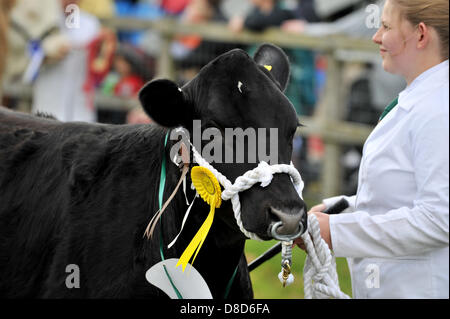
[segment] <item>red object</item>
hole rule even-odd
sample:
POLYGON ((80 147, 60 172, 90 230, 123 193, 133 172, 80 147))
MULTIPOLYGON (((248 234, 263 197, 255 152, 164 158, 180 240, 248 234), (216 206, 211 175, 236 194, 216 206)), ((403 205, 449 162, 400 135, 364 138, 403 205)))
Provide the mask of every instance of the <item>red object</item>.
POLYGON ((115 34, 111 31, 107 29, 103 29, 100 33, 94 40, 89 43, 87 47, 88 53, 88 70, 91 84, 95 86, 99 84, 110 71, 113 60, 114 54, 116 50, 116 39, 115 34))
POLYGON ((317 159, 323 158, 324 154, 324 145, 323 141, 321 137, 315 135, 311 135, 308 139, 308 153, 313 157, 317 159))
POLYGON ((90 110, 94 108, 94 91, 97 86, 104 78, 110 70, 116 48, 116 38, 114 32, 107 29, 102 29, 98 36, 86 46, 87 54, 87 76, 83 87, 84 91, 87 96, 90 110))
POLYGON ((188 35, 184 36, 181 36, 176 38, 176 40, 183 44, 185 47, 191 49, 189 50, 193 50, 195 49, 201 44, 202 40, 202 38, 195 35, 188 35))
POLYGON ((131 75, 120 79, 120 80, 116 85, 114 89, 114 93, 116 96, 123 97, 136 97, 139 91, 145 83, 144 82, 141 78, 135 75, 131 75))
POLYGON ((178 14, 182 12, 191 0, 162 0, 161 5, 162 8, 167 12, 171 14, 178 14))
POLYGON ((327 68, 327 59, 322 55, 318 55, 316 58, 316 68, 320 70, 326 70, 327 68))

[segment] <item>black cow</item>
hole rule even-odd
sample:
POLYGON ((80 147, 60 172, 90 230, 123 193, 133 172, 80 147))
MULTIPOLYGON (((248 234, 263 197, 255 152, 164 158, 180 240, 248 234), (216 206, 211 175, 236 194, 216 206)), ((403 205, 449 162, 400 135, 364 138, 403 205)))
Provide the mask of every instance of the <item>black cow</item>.
MULTIPOLYGON (((179 258, 209 212, 209 206, 197 199, 182 235, 170 250, 166 246, 178 232, 187 207, 183 191, 179 191, 165 212, 151 240, 143 237, 148 222, 158 209, 158 191, 163 152, 166 159, 167 175, 164 200, 170 195, 180 176, 180 169, 169 160, 169 149, 176 141, 169 141, 164 148, 164 139, 169 129, 181 125, 192 131, 192 119, 202 120, 202 127, 233 128, 278 128, 278 157, 280 163, 290 163, 292 149, 292 140, 298 124, 294 108, 283 93, 289 76, 289 63, 284 53, 277 47, 267 44, 261 46, 254 59, 242 50, 233 50, 218 57, 202 69, 197 77, 180 89, 170 80, 157 80, 150 82, 141 90, 140 99, 145 110, 160 125, 111 125, 76 123, 62 123, 53 119, 33 116, 0 109, 0 296, 10 298, 134 298, 165 297, 164 293, 145 281, 145 271, 161 260, 159 237, 163 238, 165 258, 179 258), (78 265, 80 272, 80 287, 71 289, 66 287, 67 265, 78 265)), ((216 212, 214 223, 194 265, 206 280, 214 298, 222 298, 228 283, 237 265, 239 270, 230 290, 229 298, 251 298, 253 293, 243 250, 245 239, 234 219, 231 204, 227 200, 216 212)), ((271 184, 264 188, 257 184, 241 194, 242 220, 246 229, 265 239, 271 239, 268 229, 276 220, 306 224, 304 203, 298 196, 287 174, 276 174, 271 184)), ((229 164, 213 165, 232 181, 246 171, 255 167, 257 163, 229 164)), ((188 188, 188 198, 193 198, 194 192, 188 188)))

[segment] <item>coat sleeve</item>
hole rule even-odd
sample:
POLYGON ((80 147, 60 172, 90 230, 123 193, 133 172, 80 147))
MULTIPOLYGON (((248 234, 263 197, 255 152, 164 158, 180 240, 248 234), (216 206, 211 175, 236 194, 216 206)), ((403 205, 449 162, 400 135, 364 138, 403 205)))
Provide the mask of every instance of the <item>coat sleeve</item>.
POLYGON ((386 258, 417 255, 448 246, 449 242, 449 130, 448 103, 442 112, 437 112, 432 116, 425 116, 417 126, 412 130, 410 137, 412 148, 413 164, 417 189, 417 195, 410 207, 400 207, 379 215, 371 215, 365 211, 330 216, 330 230, 333 249, 336 256, 357 258, 372 257, 386 258))

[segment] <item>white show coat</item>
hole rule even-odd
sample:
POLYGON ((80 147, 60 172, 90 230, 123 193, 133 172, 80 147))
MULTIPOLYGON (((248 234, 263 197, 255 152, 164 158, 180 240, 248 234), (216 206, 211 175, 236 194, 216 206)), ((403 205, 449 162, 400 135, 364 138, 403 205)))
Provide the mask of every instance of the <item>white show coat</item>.
MULTIPOLYGON (((449 298, 449 65, 447 60, 423 73, 410 84, 399 96, 399 103, 375 128, 366 141, 360 166, 357 195, 349 198, 351 213, 330 216, 330 232, 334 252, 337 257, 347 257, 352 279, 353 298, 449 298)), ((323 201, 328 206, 341 197, 334 197, 323 201)))
POLYGON ((57 63, 43 66, 37 79, 33 87, 33 103, 32 110, 34 114, 39 111, 53 115, 60 121, 75 121, 96 122, 96 111, 90 101, 90 98, 84 89, 84 85, 87 78, 88 60, 86 46, 98 35, 101 26, 97 18, 86 13, 80 12, 79 28, 75 28, 69 29, 65 24, 65 18, 61 20, 61 32, 69 38, 70 43, 75 49, 71 50, 63 60, 57 63))

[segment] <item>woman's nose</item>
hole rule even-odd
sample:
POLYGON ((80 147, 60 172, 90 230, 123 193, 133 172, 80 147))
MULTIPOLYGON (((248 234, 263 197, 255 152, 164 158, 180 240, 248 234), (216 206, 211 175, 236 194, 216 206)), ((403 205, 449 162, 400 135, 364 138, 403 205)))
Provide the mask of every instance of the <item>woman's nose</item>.
POLYGON ((374 35, 373 34, 372 41, 375 43, 379 45, 381 45, 381 29, 380 27, 374 35))

